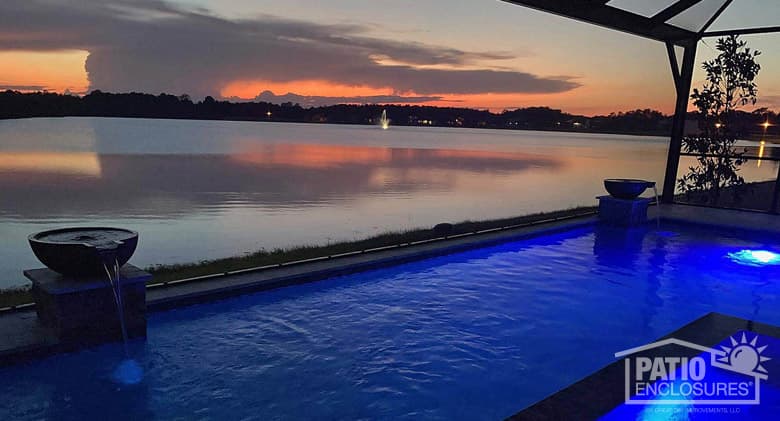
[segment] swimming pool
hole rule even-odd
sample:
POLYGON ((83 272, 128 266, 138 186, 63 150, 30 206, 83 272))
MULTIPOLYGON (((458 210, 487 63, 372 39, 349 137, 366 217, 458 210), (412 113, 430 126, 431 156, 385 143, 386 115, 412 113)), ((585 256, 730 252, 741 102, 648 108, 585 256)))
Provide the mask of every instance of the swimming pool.
POLYGON ((664 226, 664 232, 648 228, 628 230, 591 226, 352 275, 149 315, 148 340, 132 343, 131 352, 146 372, 142 383, 123 387, 110 379, 122 356, 121 345, 108 345, 0 369, 0 419, 116 419, 120 418, 195 419, 502 419, 611 362, 616 351, 647 343, 712 310, 771 324, 780 324, 780 266, 770 261, 747 261, 738 259, 742 250, 779 251, 778 239, 714 234, 708 229, 685 226, 664 226))

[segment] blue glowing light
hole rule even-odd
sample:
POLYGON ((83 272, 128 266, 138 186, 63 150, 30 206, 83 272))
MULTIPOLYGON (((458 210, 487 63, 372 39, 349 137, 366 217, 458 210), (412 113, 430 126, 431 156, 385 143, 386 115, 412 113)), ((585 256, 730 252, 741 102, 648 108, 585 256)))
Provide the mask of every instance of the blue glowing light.
POLYGON ((134 385, 140 383, 143 379, 143 370, 137 361, 130 359, 125 359, 114 370, 112 377, 115 382, 125 385, 134 385))
POLYGON ((766 250, 741 250, 741 251, 729 253, 728 256, 731 260, 739 264, 753 266, 780 265, 780 254, 766 250))

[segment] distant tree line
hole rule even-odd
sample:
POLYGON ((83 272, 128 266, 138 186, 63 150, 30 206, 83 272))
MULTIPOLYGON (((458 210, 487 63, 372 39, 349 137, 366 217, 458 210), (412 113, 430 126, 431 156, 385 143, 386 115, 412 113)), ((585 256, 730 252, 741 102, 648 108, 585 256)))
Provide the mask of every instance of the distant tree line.
MULTIPOLYGON (((105 93, 97 90, 83 96, 43 92, 25 93, 10 91, 0 92, 0 119, 36 117, 90 116, 109 117, 156 118, 292 122, 346 124, 377 124, 381 111, 386 110, 393 126, 423 126, 572 131, 669 135, 671 127, 671 117, 650 109, 638 110, 591 117, 571 114, 547 107, 529 107, 495 113, 489 111, 465 108, 404 105, 359 105, 347 104, 305 108, 293 103, 273 104, 265 102, 233 102, 216 100, 210 96, 201 101, 194 101, 187 95, 128 93, 105 93)), ((777 122, 778 114, 762 108, 751 113, 742 112, 734 118, 735 130, 742 130, 747 133, 759 131, 759 124, 767 119, 777 122)), ((688 119, 697 120, 694 112, 688 119)))

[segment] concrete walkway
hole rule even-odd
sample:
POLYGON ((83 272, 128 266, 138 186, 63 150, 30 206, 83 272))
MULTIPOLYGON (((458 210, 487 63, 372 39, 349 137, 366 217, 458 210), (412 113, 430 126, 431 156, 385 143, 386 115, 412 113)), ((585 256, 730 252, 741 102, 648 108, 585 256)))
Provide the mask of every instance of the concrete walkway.
POLYGON ((756 212, 711 208, 698 206, 674 204, 676 205, 663 205, 659 207, 651 207, 648 212, 649 218, 654 218, 660 210, 662 220, 711 226, 715 229, 722 227, 733 229, 771 233, 780 235, 780 215, 756 212))

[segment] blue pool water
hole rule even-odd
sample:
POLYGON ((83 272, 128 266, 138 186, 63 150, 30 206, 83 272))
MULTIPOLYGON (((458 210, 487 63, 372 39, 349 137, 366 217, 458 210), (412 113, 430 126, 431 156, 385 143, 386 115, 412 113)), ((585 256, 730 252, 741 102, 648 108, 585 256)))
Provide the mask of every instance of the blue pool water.
POLYGON ((133 342, 131 352, 145 373, 138 385, 122 386, 111 379, 122 358, 121 345, 109 345, 0 369, 0 419, 357 419, 501 419, 612 362, 617 351, 645 344, 713 310, 772 324, 780 324, 780 265, 745 264, 732 256, 743 250, 780 251, 777 239, 712 235, 707 229, 666 226, 661 234, 651 229, 625 230, 587 227, 343 277, 150 315, 148 340, 133 342))

